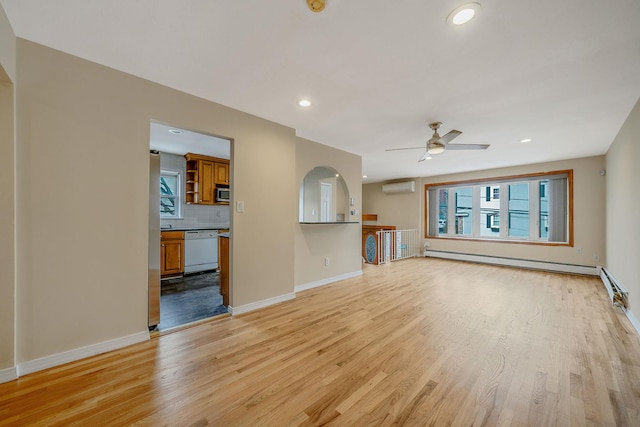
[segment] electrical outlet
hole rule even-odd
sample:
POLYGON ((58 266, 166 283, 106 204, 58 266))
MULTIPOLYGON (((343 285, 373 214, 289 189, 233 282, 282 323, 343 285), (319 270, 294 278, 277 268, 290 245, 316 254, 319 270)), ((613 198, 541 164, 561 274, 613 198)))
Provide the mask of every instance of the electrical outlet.
POLYGON ((330 264, 330 260, 327 256, 325 259, 325 266, 329 266, 330 264))
POLYGON ((576 248, 578 254, 582 254, 583 251, 581 247, 577 247, 579 248, 576 248))
POLYGON ((600 259, 599 254, 594 254, 593 257, 594 261, 599 261, 600 259))

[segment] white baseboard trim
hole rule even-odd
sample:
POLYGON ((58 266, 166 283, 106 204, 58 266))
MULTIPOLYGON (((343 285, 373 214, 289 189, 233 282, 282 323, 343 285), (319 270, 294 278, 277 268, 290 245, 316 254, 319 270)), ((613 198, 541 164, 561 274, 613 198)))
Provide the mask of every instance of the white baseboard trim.
POLYGON ((629 309, 624 309, 624 311, 627 317, 634 328, 639 335, 640 335, 640 322, 629 309))
POLYGON ((146 341, 150 339, 149 331, 146 331, 110 340, 68 351, 36 359, 18 364, 17 371, 18 376, 21 376, 64 364, 92 356, 121 348, 134 344, 146 341))
POLYGON ((500 257, 449 252, 435 251, 427 250, 423 253, 426 257, 430 257, 490 264, 523 268, 544 270, 565 273, 569 273, 599 276, 600 272, 600 267, 557 263, 500 257))
POLYGON ((18 378, 18 374, 17 367, 15 366, 13 367, 0 370, 0 384, 3 383, 7 382, 12 381, 18 378))
POLYGON ((640 334, 640 322, 636 316, 635 317, 631 311, 632 310, 625 310, 623 313, 627 315, 627 318, 631 324, 635 329, 639 336, 640 334))
POLYGON ((294 291, 295 293, 311 289, 322 286, 339 281, 355 277, 362 276, 362 270, 352 272, 324 279, 295 286, 294 291))
MULTIPOLYGON (((628 292, 626 288, 617 280, 609 270, 603 267, 600 277, 608 293, 610 298, 613 303, 613 287, 615 287, 618 293, 622 294, 623 299, 627 304, 628 300, 628 292)), ((640 336, 640 322, 635 316, 629 309, 624 307, 620 307, 625 314, 636 331, 640 336)))
POLYGON ((276 304, 290 300, 295 299, 295 293, 288 293, 279 296, 270 298, 263 300, 243 305, 236 307, 229 306, 228 308, 231 315, 237 315, 245 313, 270 306, 276 304))

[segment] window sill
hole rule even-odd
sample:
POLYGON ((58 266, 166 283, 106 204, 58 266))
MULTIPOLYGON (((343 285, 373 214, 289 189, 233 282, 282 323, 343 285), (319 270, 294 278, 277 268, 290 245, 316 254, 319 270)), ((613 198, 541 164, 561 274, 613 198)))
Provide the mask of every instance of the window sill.
POLYGON ((556 242, 542 241, 520 240, 515 239, 507 240, 503 239, 481 238, 475 237, 471 238, 467 237, 443 236, 425 236, 425 239, 444 240, 466 241, 473 242, 498 243, 515 244, 524 244, 538 246, 560 246, 573 247, 573 242, 556 242))

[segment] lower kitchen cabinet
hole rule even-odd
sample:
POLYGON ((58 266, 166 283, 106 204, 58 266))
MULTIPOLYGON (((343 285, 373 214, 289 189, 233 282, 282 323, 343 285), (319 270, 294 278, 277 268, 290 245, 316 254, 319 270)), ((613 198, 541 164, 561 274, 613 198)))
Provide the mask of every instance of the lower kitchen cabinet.
POLYGON ((223 298, 223 305, 228 306, 229 304, 229 269, 230 265, 229 258, 229 236, 228 233, 220 235, 218 239, 219 274, 220 288, 220 293, 223 298))
POLYGON ((168 231, 164 232, 161 232, 161 276, 165 276, 181 274, 184 272, 184 232, 180 231, 168 231))

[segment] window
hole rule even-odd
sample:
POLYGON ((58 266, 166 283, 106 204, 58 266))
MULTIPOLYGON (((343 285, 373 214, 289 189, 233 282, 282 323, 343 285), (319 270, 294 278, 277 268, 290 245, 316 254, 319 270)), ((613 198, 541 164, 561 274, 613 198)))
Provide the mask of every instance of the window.
POLYGON ((500 229, 500 210, 499 187, 487 185, 488 186, 481 186, 481 193, 484 193, 485 197, 480 200, 480 235, 484 237, 499 237, 500 229))
POLYGON ((493 179, 464 181, 440 184, 429 184, 425 186, 427 202, 426 237, 481 239, 505 241, 516 241, 534 243, 572 245, 571 220, 572 171, 568 170, 522 176, 499 177, 493 179), (452 208, 449 210, 449 197, 452 197, 452 208))
POLYGON ((511 237, 516 237, 525 238, 529 236, 529 182, 521 182, 523 183, 512 184, 508 184, 508 193, 509 197, 508 204, 508 235, 511 237))
POLYGON ((543 239, 547 239, 548 237, 549 224, 548 199, 547 195, 548 193, 549 180, 540 181, 540 186, 539 190, 540 194, 540 224, 539 237, 543 239))
POLYGON ((456 214, 455 223, 456 235, 471 235, 473 231, 472 228, 473 219, 472 214, 472 203, 473 199, 472 194, 472 190, 469 186, 468 188, 461 188, 455 189, 456 214))
POLYGON ((180 172, 165 171, 161 171, 160 182, 160 218, 180 218, 180 181, 180 172))
POLYGON ((442 233, 447 234, 448 230, 447 224, 448 210, 448 189, 439 189, 439 205, 438 228, 439 232, 442 233))

